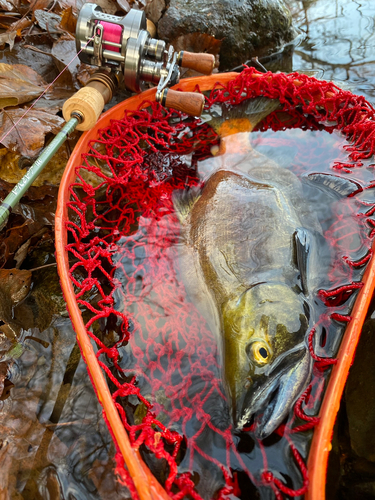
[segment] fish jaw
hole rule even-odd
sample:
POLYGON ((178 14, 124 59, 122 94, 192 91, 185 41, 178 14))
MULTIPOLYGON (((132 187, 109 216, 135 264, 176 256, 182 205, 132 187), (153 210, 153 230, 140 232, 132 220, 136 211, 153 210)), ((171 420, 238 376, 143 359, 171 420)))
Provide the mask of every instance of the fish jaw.
POLYGON ((256 438, 262 440, 266 438, 275 431, 287 416, 295 403, 310 381, 312 372, 313 360, 307 347, 298 346, 284 355, 284 358, 291 355, 291 362, 282 368, 282 363, 278 360, 277 365, 265 378, 264 383, 255 388, 250 388, 244 399, 242 409, 238 417, 237 430, 242 430, 249 422, 252 417, 255 416, 255 429, 254 433, 256 438))

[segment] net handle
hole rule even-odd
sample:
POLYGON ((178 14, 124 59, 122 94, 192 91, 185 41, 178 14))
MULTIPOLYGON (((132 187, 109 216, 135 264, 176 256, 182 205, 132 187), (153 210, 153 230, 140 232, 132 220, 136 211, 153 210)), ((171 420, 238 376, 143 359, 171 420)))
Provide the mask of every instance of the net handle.
MULTIPOLYGON (((81 164, 81 153, 88 150, 89 142, 97 138, 97 131, 110 125, 110 121, 122 119, 125 111, 140 109, 155 101, 155 89, 150 89, 119 104, 102 115, 94 128, 82 135, 71 156, 60 185, 55 223, 57 261, 61 284, 75 330, 101 403, 129 471, 132 476, 141 500, 157 499, 170 500, 169 496, 156 480, 142 460, 138 452, 133 449, 113 401, 103 374, 99 366, 89 339, 74 294, 69 275, 69 264, 65 249, 67 242, 67 232, 65 224, 68 219, 66 206, 69 199, 69 186, 75 181, 75 165, 81 164), (143 486, 146 480, 149 484, 149 488, 143 486)), ((328 456, 331 446, 332 433, 349 369, 353 361, 356 348, 375 284, 375 261, 373 257, 368 264, 363 279, 364 286, 359 293, 353 309, 351 321, 346 329, 338 354, 339 360, 333 369, 326 393, 320 411, 320 422, 315 430, 308 461, 309 479, 309 488, 305 496, 306 500, 325 500, 325 484, 328 456)), ((224 86, 238 77, 238 73, 227 73, 201 77, 195 77, 182 80, 172 89, 194 92, 198 85, 201 92, 212 89, 219 82, 224 86)), ((333 109, 334 92, 327 92, 324 97, 333 100, 326 104, 329 111, 333 109)), ((307 100, 318 101, 322 96, 319 91, 316 95, 300 95, 307 100)), ((272 74, 253 73, 254 78, 272 79, 272 74)), ((291 82, 298 88, 304 83, 297 78, 291 82)), ((372 248, 375 252, 375 241, 372 248)))

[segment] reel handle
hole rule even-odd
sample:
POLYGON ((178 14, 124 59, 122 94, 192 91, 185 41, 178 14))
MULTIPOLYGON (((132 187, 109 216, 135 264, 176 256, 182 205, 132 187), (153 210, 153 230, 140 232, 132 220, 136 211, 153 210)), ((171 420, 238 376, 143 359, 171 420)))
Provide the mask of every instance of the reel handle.
POLYGON ((196 92, 182 92, 173 90, 166 88, 162 92, 160 101, 162 105, 168 108, 172 108, 183 112, 189 115, 194 116, 200 116, 203 110, 205 99, 204 95, 200 93, 196 92))
POLYGON ((180 66, 184 68, 188 68, 203 74, 207 75, 211 75, 215 65, 215 56, 211 54, 205 53, 194 53, 186 51, 180 51, 178 55, 177 62, 180 66))

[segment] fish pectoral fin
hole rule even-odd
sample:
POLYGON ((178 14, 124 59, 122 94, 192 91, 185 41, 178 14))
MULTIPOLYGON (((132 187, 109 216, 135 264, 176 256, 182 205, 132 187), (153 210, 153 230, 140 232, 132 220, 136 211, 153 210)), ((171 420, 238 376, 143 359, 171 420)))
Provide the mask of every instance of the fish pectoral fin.
POLYGON ((323 191, 332 197, 338 199, 354 195, 355 193, 363 191, 362 187, 359 183, 352 180, 331 174, 321 173, 314 173, 303 176, 303 180, 323 191))
POLYGON ((174 191, 172 197, 173 204, 177 215, 181 223, 184 223, 186 219, 191 212, 193 207, 201 195, 201 188, 197 186, 193 186, 186 190, 182 190, 174 191))
POLYGON ((303 292, 305 296, 309 296, 309 262, 312 251, 312 247, 314 244, 311 232, 304 228, 298 228, 294 234, 295 260, 296 266, 300 273, 301 287, 303 292))

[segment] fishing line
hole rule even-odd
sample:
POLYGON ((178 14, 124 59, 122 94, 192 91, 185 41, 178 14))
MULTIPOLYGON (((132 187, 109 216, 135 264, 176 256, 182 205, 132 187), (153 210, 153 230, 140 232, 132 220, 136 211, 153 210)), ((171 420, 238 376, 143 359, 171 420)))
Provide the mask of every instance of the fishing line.
POLYGON ((46 88, 43 92, 25 112, 18 120, 6 133, 0 140, 0 143, 4 143, 3 142, 6 138, 17 126, 20 122, 28 113, 35 105, 45 94, 65 71, 79 55, 87 46, 94 38, 95 36, 94 34, 79 51, 65 67, 58 75, 46 88))

